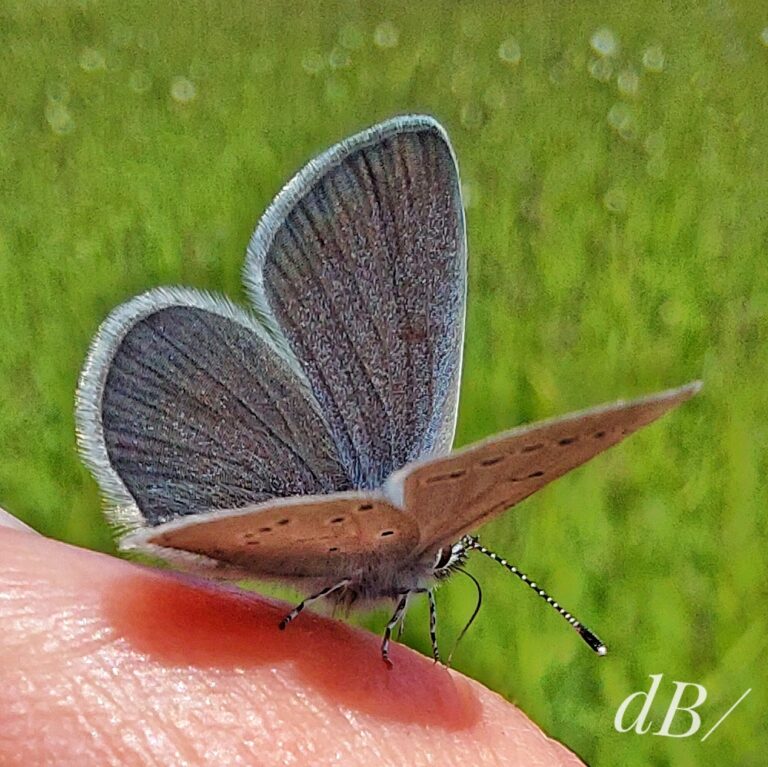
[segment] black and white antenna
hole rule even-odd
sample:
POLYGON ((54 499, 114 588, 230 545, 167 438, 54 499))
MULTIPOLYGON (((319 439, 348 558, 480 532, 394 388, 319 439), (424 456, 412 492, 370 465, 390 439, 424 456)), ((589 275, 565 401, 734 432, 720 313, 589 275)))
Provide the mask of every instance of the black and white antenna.
POLYGON ((607 648, 597 635, 575 618, 571 613, 567 611, 542 588, 516 567, 482 545, 475 537, 467 536, 463 542, 467 549, 474 549, 484 554, 504 567, 531 588, 563 617, 577 632, 589 647, 600 656, 607 655, 607 648))

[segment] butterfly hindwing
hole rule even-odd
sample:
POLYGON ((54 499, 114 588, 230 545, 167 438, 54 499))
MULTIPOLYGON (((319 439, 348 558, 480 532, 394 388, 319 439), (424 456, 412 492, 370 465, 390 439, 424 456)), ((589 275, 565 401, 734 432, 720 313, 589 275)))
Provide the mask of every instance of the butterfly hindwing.
POLYGON ((251 298, 277 334, 284 336, 304 370, 328 422, 343 462, 356 487, 377 488, 393 470, 416 458, 450 449, 455 425, 465 310, 466 256, 464 221, 456 163, 448 139, 440 126, 428 117, 403 117, 383 123, 343 142, 308 164, 281 192, 262 220, 249 245, 245 276, 251 298))

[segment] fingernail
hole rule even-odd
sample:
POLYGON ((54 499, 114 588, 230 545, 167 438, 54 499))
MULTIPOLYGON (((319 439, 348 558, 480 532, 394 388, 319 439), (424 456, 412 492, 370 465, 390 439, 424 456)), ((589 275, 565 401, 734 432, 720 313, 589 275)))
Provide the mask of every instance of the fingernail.
POLYGON ((14 516, 0 507, 0 527, 5 527, 25 532, 38 534, 36 530, 22 522, 14 516))

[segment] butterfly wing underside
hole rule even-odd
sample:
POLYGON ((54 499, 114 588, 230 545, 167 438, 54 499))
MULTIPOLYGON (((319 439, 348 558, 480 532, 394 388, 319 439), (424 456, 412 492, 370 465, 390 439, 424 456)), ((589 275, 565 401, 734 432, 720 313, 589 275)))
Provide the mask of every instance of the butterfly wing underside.
POLYGON ((579 466, 688 399, 699 389, 699 383, 695 383, 629 402, 619 402, 513 430, 452 453, 446 457, 425 461, 397 472, 388 483, 388 494, 411 513, 417 521, 421 535, 420 550, 426 550, 454 542, 464 534, 476 529, 570 470, 579 466))
POLYGON ((192 519, 183 518, 151 529, 137 532, 129 542, 132 546, 167 557, 169 550, 204 556, 254 577, 277 578, 343 578, 363 568, 376 567, 378 563, 406 560, 418 544, 418 528, 412 517, 395 507, 380 495, 348 492, 268 502, 245 508, 199 515, 192 519))

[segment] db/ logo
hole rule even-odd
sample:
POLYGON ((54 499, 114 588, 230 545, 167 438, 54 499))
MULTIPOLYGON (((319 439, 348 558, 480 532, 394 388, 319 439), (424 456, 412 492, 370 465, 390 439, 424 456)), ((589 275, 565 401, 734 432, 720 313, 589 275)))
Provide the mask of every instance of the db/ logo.
MULTIPOLYGON (((707 692, 704 686, 695 683, 674 681, 674 691, 661 726, 651 734, 669 737, 684 738, 695 734, 701 727, 701 718, 695 709, 702 705, 706 699, 707 692), (683 732, 672 732, 671 727, 679 711, 688 718, 688 729, 683 732), (680 705, 688 687, 695 689, 695 700, 685 705, 680 705)), ((614 720, 614 727, 619 732, 628 732, 632 730, 641 735, 648 733, 654 723, 650 721, 645 723, 664 674, 651 674, 652 685, 648 691, 639 691, 631 694, 623 701, 617 710, 614 720), (625 718, 635 702, 644 701, 635 719, 626 725, 625 718)), ((703 741, 712 733, 750 692, 751 687, 737 700, 701 739, 703 741)))

